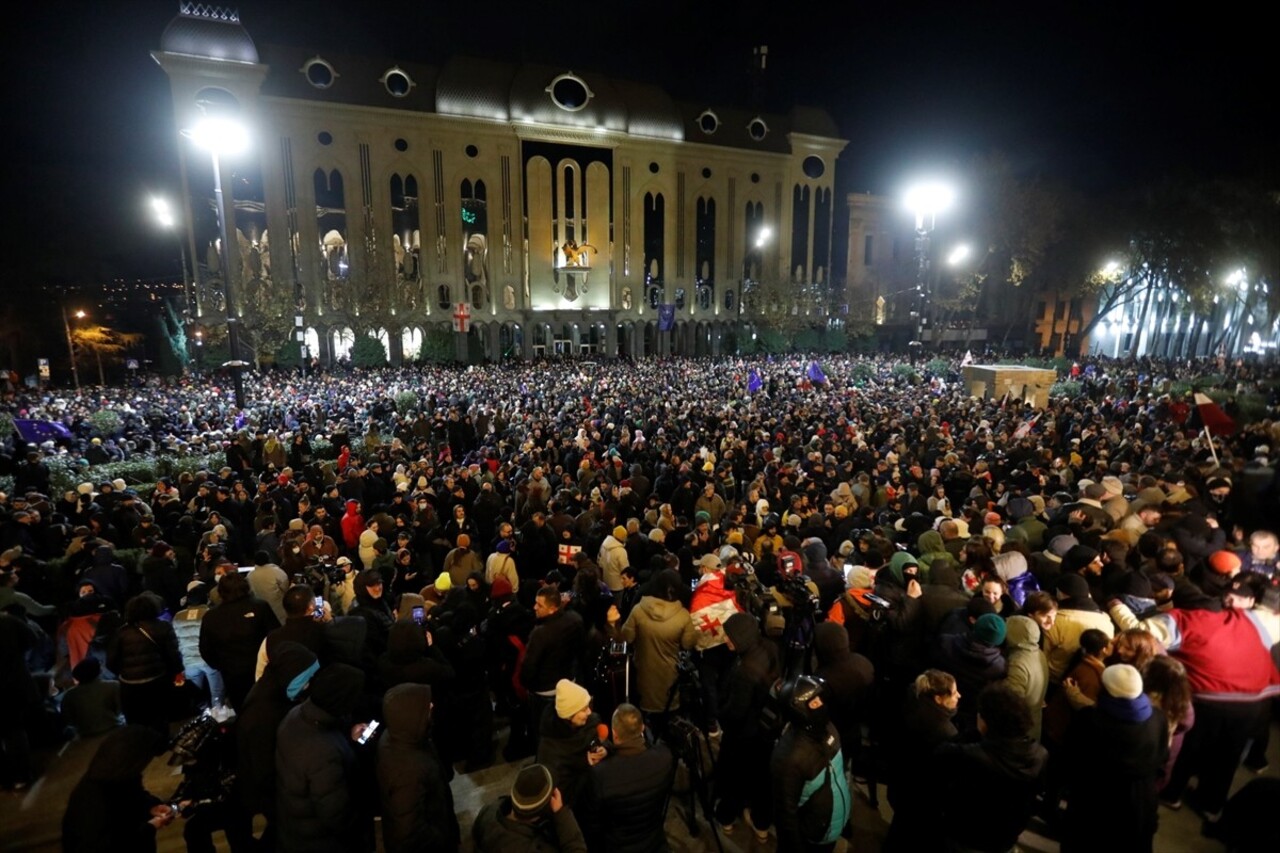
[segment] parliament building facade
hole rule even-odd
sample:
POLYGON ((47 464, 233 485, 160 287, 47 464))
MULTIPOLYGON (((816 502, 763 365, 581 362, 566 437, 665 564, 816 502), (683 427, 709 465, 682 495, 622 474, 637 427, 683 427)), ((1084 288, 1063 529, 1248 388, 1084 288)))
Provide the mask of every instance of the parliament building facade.
POLYGON ((250 131, 248 151, 219 159, 231 251, 220 256, 212 157, 186 138, 179 147, 189 252, 195 259, 189 297, 193 324, 225 323, 227 291, 247 349, 260 354, 278 340, 305 342, 309 355, 327 363, 348 354, 357 334, 381 339, 392 364, 414 359, 426 339, 469 328, 457 351, 471 360, 593 354, 601 357, 727 354, 771 311, 811 317, 816 325, 849 311, 843 274, 831 277, 835 162, 846 145, 828 114, 800 106, 783 115, 678 99, 651 85, 606 77, 583 69, 455 57, 435 66, 257 45, 234 13, 192 3, 168 25, 153 56, 169 77, 177 130, 187 133, 209 115, 232 115, 250 131))

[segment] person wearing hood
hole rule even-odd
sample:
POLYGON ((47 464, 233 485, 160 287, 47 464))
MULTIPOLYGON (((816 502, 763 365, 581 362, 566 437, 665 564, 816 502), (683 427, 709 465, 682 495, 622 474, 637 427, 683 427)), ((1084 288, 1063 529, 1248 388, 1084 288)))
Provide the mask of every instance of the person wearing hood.
POLYGON ((770 691, 781 674, 780 658, 776 647, 762 637, 758 621, 752 615, 739 612, 725 620, 726 644, 736 657, 723 678, 719 693, 719 721, 723 733, 717 775, 715 818, 722 830, 731 830, 746 805, 749 809, 756 832, 767 831, 771 823, 772 803, 769 788, 758 781, 766 778, 774 737, 763 725, 762 712, 769 700, 770 691))
POLYGON ((432 743, 431 730, 433 709, 432 688, 426 684, 404 683, 389 689, 383 699, 382 719, 385 730, 378 744, 376 772, 382 807, 382 837, 386 853, 414 853, 458 850, 461 838, 449 781, 453 771, 442 763, 432 743))
POLYGON ((1001 651, 1007 632, 1004 620, 996 613, 988 613, 979 617, 965 634, 947 634, 939 637, 934 656, 935 665, 953 675, 962 696, 955 719, 955 725, 964 734, 976 727, 977 699, 983 688, 1005 676, 1008 664, 1001 651))
POLYGON ((828 552, 825 544, 820 538, 812 537, 802 542, 801 553, 805 573, 818 588, 820 605, 823 612, 827 612, 845 591, 845 580, 843 574, 832 567, 828 559, 828 552))
POLYGON ((1046 768, 1048 753, 1031 734, 1033 723, 1025 700, 1010 686, 998 682, 985 688, 979 698, 977 723, 980 740, 975 743, 944 743, 937 748, 937 765, 941 783, 938 800, 941 805, 941 828, 950 849, 999 853, 1014 849, 1018 838, 1031 819, 1040 780, 1046 768))
POLYGON ((321 665, 313 652, 300 644, 285 640, 273 646, 272 656, 263 673, 248 694, 236 722, 236 790, 240 812, 250 820, 257 814, 266 815, 267 824, 262 836, 262 848, 269 849, 274 842, 276 805, 275 793, 276 771, 275 751, 278 727, 290 710, 305 698, 305 692, 321 665))
POLYGON ((114 552, 110 545, 102 544, 93 549, 91 566, 82 573, 81 579, 93 581, 98 592, 109 598, 117 605, 122 605, 129 597, 129 579, 125 568, 115 561, 114 552))
POLYGON ((259 648, 269 633, 280 626, 269 604, 253 598, 246 575, 231 571, 219 578, 217 588, 221 601, 203 617, 198 648, 203 660, 223 675, 227 703, 238 710, 255 680, 259 648))
POLYGON ((360 503, 356 500, 347 500, 345 504, 345 512, 340 521, 344 545, 348 552, 355 552, 360 544, 360 538, 366 527, 364 518, 360 511, 360 503))
POLYGON ((849 633, 840 625, 833 622, 823 622, 815 628, 815 647, 818 666, 813 675, 822 679, 827 687, 823 697, 832 721, 840 735, 846 751, 846 758, 853 761, 861 740, 861 725, 870 719, 870 703, 875 682, 874 668, 869 658, 851 650, 849 633))
MULTIPOLYGON (((1049 676, 1047 655, 1038 647, 1041 633, 1039 626, 1027 616, 1017 615, 1006 619, 1006 639, 1007 671, 1005 683, 1025 701, 1030 717, 1030 734, 1033 741, 1040 742, 1042 717, 1049 676)), ((981 698, 979 712, 981 716, 981 698)))
POLYGON ((1065 750, 1067 783, 1069 792, 1062 847, 1064 853, 1097 849, 1099 828, 1105 827, 1109 848, 1130 851, 1152 851, 1157 822, 1157 786, 1168 755, 1169 735, 1164 714, 1154 712, 1138 670, 1126 663, 1109 666, 1102 672, 1102 690, 1095 705, 1079 709, 1068 732, 1065 750))
POLYGON ((455 670, 436 645, 428 643, 423 628, 414 622, 396 622, 389 629, 386 651, 379 656, 377 662, 378 681, 383 688, 389 689, 401 684, 409 683, 440 686, 453 679, 455 670))
POLYGON ((917 544, 920 555, 918 559, 919 564, 923 570, 931 575, 936 571, 949 567, 958 579, 960 573, 957 560, 945 547, 941 534, 934 530, 928 530, 918 535, 917 544))
POLYGON ((147 791, 143 784, 143 772, 153 759, 163 751, 166 741, 159 733, 146 726, 128 725, 116 729, 105 737, 90 762, 87 770, 70 794, 62 823, 62 849, 68 853, 115 853, 120 850, 141 853, 156 850, 156 830, 172 822, 178 813, 147 791))
POLYGON ((389 632, 395 621, 395 615, 386 597, 384 581, 380 573, 374 569, 358 573, 353 584, 355 596, 349 615, 364 619, 367 624, 367 630, 365 642, 365 654, 370 660, 375 659, 386 650, 389 632))
POLYGON ((820 677, 803 675, 784 683, 778 698, 788 722, 773 750, 770 765, 774 815, 777 820, 778 850, 793 851, 831 851, 851 815, 852 802, 847 780, 840 736, 830 719, 827 685, 820 677))
POLYGON ((621 571, 630 565, 625 546, 627 538, 626 528, 619 526, 614 528, 610 534, 604 538, 597 556, 597 561, 601 569, 601 578, 615 596, 623 589, 621 571))
POLYGON ((276 773, 277 845, 285 853, 341 853, 363 848, 353 791, 356 787, 356 756, 352 745, 366 727, 362 724, 353 725, 353 716, 364 687, 364 674, 350 665, 335 663, 319 671, 311 681, 309 698, 288 712, 278 728, 275 755, 276 773))
POLYGON ((1059 609, 1053 626, 1044 636, 1051 677, 1056 682, 1063 678, 1080 644, 1080 636, 1086 629, 1099 629, 1110 638, 1115 636, 1115 626, 1109 616, 1100 609, 1090 596, 1088 583, 1084 576, 1076 573, 1069 573, 1059 576, 1056 588, 1059 609))
POLYGON ((660 573, 650 585, 649 594, 643 596, 624 623, 619 627, 621 616, 615 604, 609 608, 607 618, 611 632, 635 647, 637 705, 649 715, 660 714, 680 708, 678 690, 673 694, 672 687, 677 677, 677 667, 680 651, 693 648, 696 638, 696 631, 689 612, 680 600, 683 585, 677 572, 668 568, 660 573))

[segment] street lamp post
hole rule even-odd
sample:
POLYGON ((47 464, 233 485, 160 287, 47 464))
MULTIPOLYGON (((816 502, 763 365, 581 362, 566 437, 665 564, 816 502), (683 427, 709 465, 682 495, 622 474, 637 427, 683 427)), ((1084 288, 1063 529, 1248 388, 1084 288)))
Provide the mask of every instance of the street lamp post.
POLYGON ((236 407, 242 409, 246 406, 239 343, 239 320, 234 307, 230 257, 229 219, 226 199, 222 187, 220 157, 225 154, 235 154, 247 147, 248 142, 247 133, 243 126, 227 116, 216 114, 211 104, 202 104, 206 111, 205 116, 188 134, 197 145, 210 153, 212 164, 216 209, 218 218, 220 242, 219 260, 222 268, 222 286, 226 312, 230 358, 228 365, 232 373, 236 407))
MULTIPOLYGON (((193 360, 192 332, 194 323, 194 297, 193 288, 194 282, 188 263, 185 240, 180 234, 178 239, 183 277, 183 310, 182 314, 188 359, 193 360)), ((176 229, 177 219, 167 201, 160 197, 152 197, 150 202, 158 224, 166 230, 176 229)))
MULTIPOLYGON (((915 329, 915 342, 922 346, 923 328, 926 323, 925 312, 930 303, 929 281, 930 261, 929 251, 931 236, 936 224, 936 215, 950 205, 954 197, 954 192, 950 187, 940 183, 922 183, 909 188, 905 198, 906 207, 915 215, 915 247, 917 255, 917 306, 915 329)), ((936 338, 939 331, 933 330, 936 338)))
MULTIPOLYGON (((80 389, 80 384, 74 344, 72 333, 65 305, 61 305, 61 311, 70 360, 70 364, 73 377, 73 381, 76 392, 79 393, 80 389)), ((77 310, 74 316, 79 319, 85 316, 84 310, 77 310)))

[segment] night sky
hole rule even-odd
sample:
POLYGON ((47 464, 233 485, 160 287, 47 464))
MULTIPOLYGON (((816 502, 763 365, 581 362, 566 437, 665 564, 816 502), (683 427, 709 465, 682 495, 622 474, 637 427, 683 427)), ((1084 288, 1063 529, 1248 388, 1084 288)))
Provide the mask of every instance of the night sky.
MULTIPOLYGON (((662 84, 679 99, 751 105, 747 80, 752 44, 768 43, 771 56, 764 107, 799 102, 827 108, 850 143, 837 165, 838 189, 896 194, 913 171, 958 169, 977 155, 1002 152, 1022 174, 1054 179, 1090 193, 1108 193, 1163 177, 1257 177, 1276 184, 1276 144, 1264 130, 1274 123, 1276 75, 1263 21, 1200 3, 1193 12, 1139 9, 1136 4, 928 3, 909 4, 712 2, 708 0, 613 2, 336 3, 252 1, 233 4, 257 43, 301 44, 320 51, 363 53, 438 63, 454 53, 561 63, 580 73, 599 72, 662 84)), ((4 57, 10 147, 17 154, 6 181, 17 205, 8 230, 16 289, 42 280, 75 281, 180 275, 175 239, 154 231, 144 204, 148 191, 175 191, 178 138, 171 119, 166 76, 149 56, 178 7, 175 0, 31 3, 9 20, 10 43, 4 57)))

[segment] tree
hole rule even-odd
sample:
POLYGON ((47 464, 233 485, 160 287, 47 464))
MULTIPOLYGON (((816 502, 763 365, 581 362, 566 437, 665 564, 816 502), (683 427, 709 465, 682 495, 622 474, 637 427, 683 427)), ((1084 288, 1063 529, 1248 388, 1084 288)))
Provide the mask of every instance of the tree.
POLYGON ((367 334, 356 334, 351 353, 352 366, 363 368, 384 367, 387 363, 387 353, 381 341, 367 334))
POLYGON ((137 333, 126 333, 99 325, 78 326, 71 330, 72 344, 76 351, 93 354, 97 364, 100 384, 105 386, 104 362, 111 364, 120 362, 128 351, 142 342, 145 336, 137 333))

